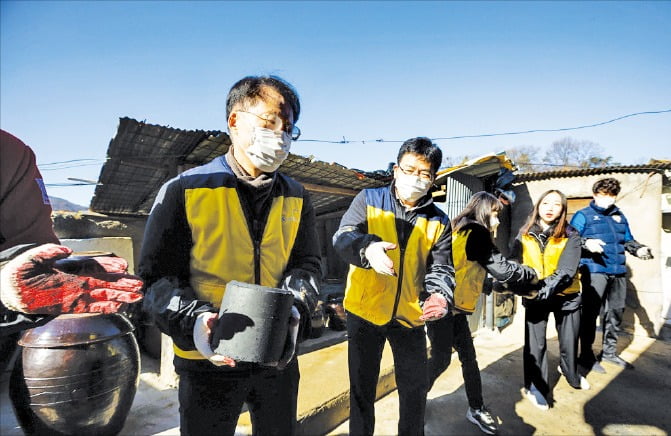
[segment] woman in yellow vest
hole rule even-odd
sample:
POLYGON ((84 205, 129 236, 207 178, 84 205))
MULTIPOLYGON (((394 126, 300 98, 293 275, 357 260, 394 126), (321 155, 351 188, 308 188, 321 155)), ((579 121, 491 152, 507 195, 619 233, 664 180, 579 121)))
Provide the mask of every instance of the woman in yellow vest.
POLYGON ((559 340, 560 356, 558 371, 566 377, 568 384, 577 389, 589 389, 589 382, 579 374, 577 368, 577 342, 579 333, 581 300, 579 279, 577 272, 580 259, 580 236, 567 222, 567 201, 565 195, 557 190, 549 190, 541 195, 526 223, 521 229, 513 249, 513 254, 525 264, 537 270, 541 286, 535 299, 523 299, 525 310, 524 379, 523 395, 539 408, 546 411, 549 407, 548 401, 549 387, 546 331, 549 314, 553 312, 559 340))
POLYGON ((505 259, 493 243, 492 235, 499 223, 498 214, 503 206, 496 197, 486 192, 479 192, 474 194, 465 208, 452 222, 452 253, 455 269, 456 285, 454 293, 448 301, 449 313, 439 320, 427 322, 427 333, 431 343, 431 356, 429 360, 429 382, 431 387, 438 376, 444 372, 450 364, 453 346, 457 351, 462 365, 462 370, 469 407, 466 415, 467 419, 478 426, 484 433, 493 434, 497 431, 496 423, 485 406, 483 400, 481 379, 470 329, 467 318, 474 311, 488 273, 501 283, 519 288, 537 282, 536 273, 533 269, 505 259))

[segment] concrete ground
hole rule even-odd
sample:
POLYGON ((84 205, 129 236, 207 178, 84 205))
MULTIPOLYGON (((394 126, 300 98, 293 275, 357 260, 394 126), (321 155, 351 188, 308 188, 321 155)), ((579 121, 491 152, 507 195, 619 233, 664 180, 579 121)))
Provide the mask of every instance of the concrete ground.
MULTIPOLYGON (((554 405, 549 411, 541 411, 521 396, 522 375, 523 311, 521 306, 515 322, 502 332, 482 330, 475 335, 475 345, 481 370, 485 402, 498 420, 501 434, 578 435, 668 435, 671 431, 671 343, 642 336, 621 336, 619 343, 622 355, 637 367, 632 371, 606 364, 607 374, 590 373, 587 378, 593 387, 588 391, 573 390, 556 371, 558 347, 552 322, 548 329, 553 338, 549 342, 551 377, 554 405)), ((342 332, 327 331, 323 338, 307 342, 299 359, 301 370, 301 382, 299 390, 299 412, 300 434, 339 435, 348 433, 348 389, 346 346, 342 332)), ((156 374, 158 362, 144 357, 139 389, 121 435, 179 435, 179 415, 176 389, 161 384, 156 374)), ((459 362, 455 353, 452 365, 437 381, 428 397, 425 430, 426 435, 481 434, 480 430, 465 419, 467 404, 459 362)), ((388 348, 383 357, 378 394, 381 398, 376 404, 376 435, 396 435, 398 413, 398 396, 394 389, 393 366, 388 348)), ((0 434, 9 436, 22 434, 16 423, 7 400, 6 392, 1 392, 0 434)), ((239 421, 237 434, 251 434, 248 414, 244 412, 239 421)))
MULTIPOLYGON (((618 344, 622 357, 635 365, 635 370, 626 370, 604 362, 607 374, 590 373, 587 377, 592 389, 586 391, 573 389, 557 371, 558 359, 558 347, 553 322, 547 328, 554 338, 548 341, 550 376, 554 403, 548 412, 538 409, 522 396, 520 390, 523 386, 522 351, 524 333, 523 306, 516 316, 515 322, 501 333, 484 330, 479 331, 474 340, 483 384, 483 396, 486 404, 498 421, 499 435, 668 435, 671 431, 671 343, 642 336, 621 336, 618 344)), ((484 434, 464 417, 468 407, 459 360, 455 352, 449 368, 436 382, 428 397, 425 424, 425 435, 475 435, 484 434)), ((397 433, 398 407, 398 394, 394 391, 376 402, 376 435, 392 435, 397 433)), ((327 435, 348 434, 348 422, 344 422, 327 435)))

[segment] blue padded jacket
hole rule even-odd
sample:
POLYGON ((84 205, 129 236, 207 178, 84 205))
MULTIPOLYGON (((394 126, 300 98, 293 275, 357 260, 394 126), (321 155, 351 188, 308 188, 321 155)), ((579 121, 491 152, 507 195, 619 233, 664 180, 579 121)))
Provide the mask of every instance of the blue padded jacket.
POLYGON ((572 219, 570 224, 579 232, 581 237, 585 239, 601 239, 605 244, 603 253, 591 253, 584 250, 581 260, 581 264, 587 266, 590 272, 596 273, 620 275, 626 273, 625 242, 633 240, 626 217, 615 205, 605 209, 599 207, 592 201, 589 206, 576 212, 572 219))

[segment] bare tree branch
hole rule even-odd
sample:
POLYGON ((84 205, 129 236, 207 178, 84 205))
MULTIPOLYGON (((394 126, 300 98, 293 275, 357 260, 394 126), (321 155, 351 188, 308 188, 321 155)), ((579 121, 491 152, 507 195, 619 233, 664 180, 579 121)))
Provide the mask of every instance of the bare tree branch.
POLYGON ((536 172, 544 170, 544 165, 539 163, 540 147, 534 146, 520 146, 518 147, 514 147, 505 151, 506 154, 515 164, 520 172, 536 172))

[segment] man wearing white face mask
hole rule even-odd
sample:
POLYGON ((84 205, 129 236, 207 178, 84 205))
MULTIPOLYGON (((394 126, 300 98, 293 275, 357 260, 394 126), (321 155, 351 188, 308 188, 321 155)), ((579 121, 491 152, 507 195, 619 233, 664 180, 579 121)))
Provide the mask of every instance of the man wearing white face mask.
POLYGON ((429 190, 442 159, 442 151, 427 138, 419 137, 405 141, 399 151, 391 186, 364 190, 357 195, 342 219, 339 229, 333 237, 334 248, 350 266, 344 302, 347 313, 348 357, 350 384, 350 434, 372 435, 374 430, 374 403, 383 346, 388 339, 394 355, 395 374, 400 400, 400 415, 397 433, 404 435, 423 434, 426 396, 428 386, 426 341, 424 321, 440 319, 447 314, 447 303, 455 287, 451 245, 451 227, 448 217, 434 204, 429 190))
MULTIPOLYGON (((275 131, 265 127, 255 126, 250 146, 244 152, 254 167, 265 173, 271 173, 277 170, 281 164, 288 156, 291 143, 291 138, 285 130, 275 131)), ((240 113, 250 113, 248 112, 240 111, 240 113)))
POLYGON ((597 181, 593 186, 593 200, 589 206, 576 212, 570 223, 580 234, 583 248, 581 257, 582 305, 582 314, 580 332, 580 353, 579 362, 586 369, 601 373, 606 372, 595 356, 592 347, 595 338, 596 320, 602 310, 602 328, 603 332, 602 351, 599 359, 628 369, 634 368, 617 354, 617 334, 620 329, 625 306, 626 288, 626 263, 625 251, 644 260, 653 258, 650 248, 639 243, 632 237, 626 217, 614 203, 620 191, 620 182, 613 178, 605 178, 597 181))
POLYGON ((310 328, 310 315, 317 301, 317 287, 321 266, 314 211, 308 192, 298 182, 276 171, 288 155, 291 140, 298 139, 300 131, 295 125, 300 113, 299 99, 293 87, 277 76, 244 77, 232 86, 227 99, 227 124, 232 144, 228 153, 204 165, 185 172, 165 184, 158 194, 146 227, 139 268, 146 285, 146 309, 161 331, 172 337, 175 351, 174 365, 179 376, 180 430, 182 435, 233 434, 244 402, 248 405, 255 434, 295 434, 299 368, 295 355, 296 339, 308 336, 304 331, 310 328), (262 365, 257 363, 239 362, 214 352, 210 343, 212 332, 226 284, 232 280, 294 291, 294 307, 281 361, 262 365))

